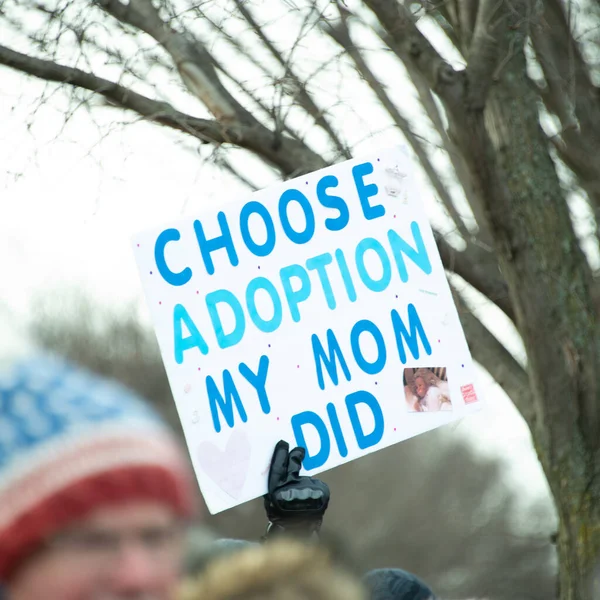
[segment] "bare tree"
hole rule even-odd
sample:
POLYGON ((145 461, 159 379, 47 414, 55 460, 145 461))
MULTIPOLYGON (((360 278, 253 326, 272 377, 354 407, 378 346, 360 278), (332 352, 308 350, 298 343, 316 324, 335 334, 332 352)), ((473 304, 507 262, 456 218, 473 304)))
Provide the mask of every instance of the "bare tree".
POLYGON ((584 239, 579 235, 571 199, 583 198, 592 221, 600 210, 600 105, 597 86, 600 9, 592 0, 440 0, 405 2, 398 0, 272 0, 268 4, 241 0, 210 2, 182 0, 3 0, 0 4, 3 31, 11 32, 10 46, 0 46, 0 63, 47 81, 90 94, 76 99, 93 103, 98 96, 132 115, 174 129, 205 144, 246 149, 285 177, 316 169, 348 155, 358 142, 347 115, 362 118, 347 85, 350 80, 373 96, 379 109, 413 149, 450 223, 438 232, 438 245, 447 269, 494 304, 516 328, 527 353, 524 368, 458 290, 456 297, 473 355, 505 389, 529 425, 559 513, 560 598, 570 600, 589 599, 600 552, 600 351, 597 273, 593 270, 598 248, 597 232, 584 239), (407 113, 407 102, 418 100, 420 120, 407 113), (301 51, 308 45, 319 48, 318 62, 301 51), (404 84, 403 71, 413 86, 404 84))

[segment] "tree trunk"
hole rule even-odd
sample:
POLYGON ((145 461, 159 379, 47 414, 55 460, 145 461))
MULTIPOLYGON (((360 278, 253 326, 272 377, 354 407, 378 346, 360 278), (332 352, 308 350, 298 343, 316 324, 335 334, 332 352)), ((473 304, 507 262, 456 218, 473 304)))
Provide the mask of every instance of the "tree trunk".
POLYGON ((560 599, 565 600, 600 600, 599 566, 600 556, 600 342, 599 321, 592 299, 592 276, 573 229, 568 207, 539 119, 537 95, 528 80, 524 47, 528 35, 526 14, 528 2, 515 2, 501 29, 495 32, 503 41, 487 98, 476 97, 477 86, 470 85, 468 68, 461 110, 450 105, 452 131, 479 185, 488 227, 494 240, 502 272, 507 282, 516 324, 527 350, 530 399, 534 409, 529 421, 537 452, 552 490, 560 521, 558 541, 560 599))
POLYGON ((561 496, 555 495, 560 517, 560 528, 558 538, 558 553, 560 568, 558 589, 561 600, 600 599, 600 567, 598 559, 600 551, 600 490, 588 491, 569 491, 574 485, 565 482, 565 488, 561 496))
POLYGON ((485 112, 485 127, 494 148, 497 164, 507 187, 506 201, 489 206, 489 216, 520 332, 527 350, 530 390, 535 412, 530 425, 538 453, 551 487, 560 521, 558 541, 559 567, 559 597, 563 600, 599 600, 598 570, 600 555, 600 465, 598 451, 598 321, 591 300, 591 277, 574 233, 565 199, 538 118, 537 99, 527 80, 524 54, 516 52, 506 65, 499 84, 492 88, 485 112))
POLYGON ((600 482, 596 476, 590 485, 588 472, 597 468, 597 464, 589 464, 589 458, 583 457, 577 458, 573 457, 562 469, 558 467, 546 472, 553 492, 560 520, 557 544, 559 563, 559 580, 558 587, 560 600, 598 600, 600 596, 600 482), (574 468, 579 472, 579 477, 573 472, 574 468))

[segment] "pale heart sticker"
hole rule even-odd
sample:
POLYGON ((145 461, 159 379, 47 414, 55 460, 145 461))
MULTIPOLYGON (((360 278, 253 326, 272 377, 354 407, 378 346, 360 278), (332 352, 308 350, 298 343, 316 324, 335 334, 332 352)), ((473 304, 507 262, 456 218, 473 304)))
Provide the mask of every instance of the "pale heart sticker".
POLYGON ((224 450, 220 450, 213 442, 202 442, 198 448, 198 460, 201 467, 208 477, 222 490, 234 499, 240 498, 247 477, 250 461, 251 445, 246 433, 234 431, 230 437, 224 450))

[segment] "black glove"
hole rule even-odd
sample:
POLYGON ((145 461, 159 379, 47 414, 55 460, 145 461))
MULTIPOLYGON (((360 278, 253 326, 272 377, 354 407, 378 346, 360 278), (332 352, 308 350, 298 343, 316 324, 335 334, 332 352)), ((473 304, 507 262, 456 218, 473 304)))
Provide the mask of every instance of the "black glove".
POLYGON ((275 534, 283 532, 300 536, 308 536, 318 533, 322 520, 330 499, 330 492, 328 486, 323 482, 317 479, 299 475, 301 464, 305 456, 304 448, 297 447, 290 452, 288 443, 284 441, 279 441, 275 448, 270 467, 268 478, 268 494, 264 496, 266 510, 269 521, 267 536, 271 537, 275 534))

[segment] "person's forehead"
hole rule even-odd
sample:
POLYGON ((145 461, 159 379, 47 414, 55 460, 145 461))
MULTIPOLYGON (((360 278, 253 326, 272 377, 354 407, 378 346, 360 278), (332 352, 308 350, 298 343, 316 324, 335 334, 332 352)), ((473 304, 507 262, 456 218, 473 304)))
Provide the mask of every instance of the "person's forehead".
POLYGON ((96 509, 86 517, 77 523, 76 527, 111 529, 127 529, 154 526, 167 526, 173 523, 177 518, 173 510, 169 507, 163 504, 148 502, 130 502, 121 504, 103 506, 96 509))

